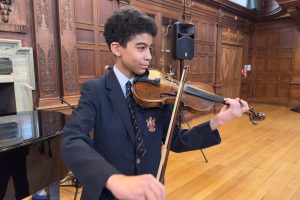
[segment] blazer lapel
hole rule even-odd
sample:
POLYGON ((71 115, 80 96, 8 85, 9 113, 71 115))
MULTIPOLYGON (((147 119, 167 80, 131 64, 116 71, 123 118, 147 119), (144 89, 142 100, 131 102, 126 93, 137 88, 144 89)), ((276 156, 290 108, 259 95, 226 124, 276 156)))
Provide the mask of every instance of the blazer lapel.
POLYGON ((130 138, 133 145, 135 146, 135 135, 130 114, 129 109, 126 102, 119 83, 117 78, 114 73, 112 69, 111 69, 106 76, 106 88, 108 91, 108 96, 113 105, 113 107, 116 112, 121 118, 127 130, 127 132, 130 138))

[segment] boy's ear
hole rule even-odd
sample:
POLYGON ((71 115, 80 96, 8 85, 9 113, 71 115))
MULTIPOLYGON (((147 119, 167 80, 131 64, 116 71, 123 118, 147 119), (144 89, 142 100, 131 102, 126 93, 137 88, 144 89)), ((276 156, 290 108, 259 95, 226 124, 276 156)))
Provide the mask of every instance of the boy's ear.
POLYGON ((117 42, 112 42, 110 46, 112 53, 116 56, 120 56, 121 52, 120 54, 120 47, 121 47, 119 43, 117 42))

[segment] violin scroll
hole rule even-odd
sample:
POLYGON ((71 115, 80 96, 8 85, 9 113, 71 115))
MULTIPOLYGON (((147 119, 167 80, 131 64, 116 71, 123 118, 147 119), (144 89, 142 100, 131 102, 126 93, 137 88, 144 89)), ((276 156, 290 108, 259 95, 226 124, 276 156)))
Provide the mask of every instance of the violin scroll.
POLYGON ((250 106, 249 109, 248 113, 250 121, 251 121, 253 125, 256 125, 258 120, 259 121, 265 120, 266 116, 265 113, 261 112, 256 113, 253 108, 253 107, 250 106))

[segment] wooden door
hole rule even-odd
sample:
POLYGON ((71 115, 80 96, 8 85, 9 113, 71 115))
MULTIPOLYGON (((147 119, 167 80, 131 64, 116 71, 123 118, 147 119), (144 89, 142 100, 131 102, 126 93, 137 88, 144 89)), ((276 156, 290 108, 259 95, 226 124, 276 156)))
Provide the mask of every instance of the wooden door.
POLYGON ((221 67, 220 65, 221 71, 221 77, 223 81, 224 85, 224 87, 222 91, 224 92, 223 96, 226 97, 235 98, 240 96, 241 79, 241 75, 240 75, 242 67, 243 49, 242 47, 234 45, 227 44, 223 44, 222 46, 221 67))

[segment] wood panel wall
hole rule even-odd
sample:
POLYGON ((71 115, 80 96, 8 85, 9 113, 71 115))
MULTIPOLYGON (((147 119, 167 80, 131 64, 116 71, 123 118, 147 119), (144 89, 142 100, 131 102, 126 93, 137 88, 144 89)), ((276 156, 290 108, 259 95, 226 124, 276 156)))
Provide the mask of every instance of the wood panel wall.
POLYGON ((247 13, 244 9, 234 5, 224 6, 217 0, 212 1, 200 0, 186 1, 186 8, 184 13, 182 0, 61 0, 42 0, 38 1, 30 0, 13 1, 12 7, 7 24, 0 20, 0 38, 21 39, 24 46, 33 47, 35 56, 35 66, 38 89, 34 92, 35 108, 40 109, 45 108, 58 109, 66 107, 58 101, 58 97, 63 97, 74 105, 77 103, 81 84, 87 80, 97 78, 105 73, 105 65, 114 65, 114 57, 107 47, 103 36, 104 24, 107 18, 119 7, 127 5, 133 5, 153 17, 158 25, 158 34, 154 42, 152 66, 161 69, 169 69, 169 64, 173 62, 175 74, 179 74, 179 62, 174 60, 164 51, 170 43, 168 42, 169 38, 164 36, 167 26, 163 20, 182 21, 183 15, 187 22, 195 23, 195 57, 191 60, 186 60, 185 64, 190 65, 188 79, 192 81, 204 82, 214 87, 216 93, 223 96, 233 97, 241 96, 249 100, 289 105, 295 105, 300 104, 300 39, 299 24, 291 20, 278 20, 265 23, 257 23, 247 20, 247 13), (252 70, 244 80, 239 73, 245 64, 252 64, 252 70))
POLYGON ((107 65, 112 66, 114 63, 114 57, 107 46, 103 34, 104 28, 104 24, 109 16, 115 11, 118 7, 117 1, 110 1, 88 0, 74 0, 75 8, 75 15, 76 37, 77 48, 78 64, 78 78, 80 85, 87 80, 96 78, 105 73, 104 67, 107 65))
POLYGON ((293 66, 292 77, 290 85, 290 97, 289 102, 290 106, 298 106, 299 108, 300 102, 300 28, 299 24, 298 24, 296 32, 295 45, 294 51, 293 66))
POLYGON ((300 100, 299 95, 299 81, 297 73, 299 70, 299 58, 297 54, 299 47, 297 43, 298 41, 298 34, 297 25, 294 21, 286 20, 280 20, 280 21, 256 24, 255 27, 255 31, 251 41, 252 44, 250 53, 251 57, 249 60, 252 65, 252 70, 247 79, 242 81, 242 95, 247 98, 254 101, 293 106, 299 104, 300 100))

